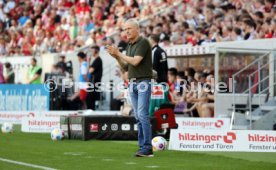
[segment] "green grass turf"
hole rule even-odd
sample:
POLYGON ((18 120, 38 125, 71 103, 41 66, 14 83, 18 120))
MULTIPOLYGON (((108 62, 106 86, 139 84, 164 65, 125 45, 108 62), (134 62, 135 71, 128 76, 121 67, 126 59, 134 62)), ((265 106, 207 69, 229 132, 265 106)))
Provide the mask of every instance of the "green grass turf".
MULTIPOLYGON (((238 153, 216 152, 186 152, 168 151, 156 152, 154 158, 140 158, 132 157, 137 148, 137 141, 100 141, 96 140, 84 141, 71 140, 55 141, 51 141, 49 134, 43 134, 21 133, 17 128, 16 131, 11 134, 4 134, 0 133, 0 158, 2 158, 58 169, 84 169, 107 170, 130 170, 134 169, 141 170, 147 169, 182 170, 252 170, 271 170, 276 169, 276 161, 275 159, 276 153, 238 153)), ((0 169, 32 169, 32 168, 20 165, 17 165, 0 161, 0 169)))

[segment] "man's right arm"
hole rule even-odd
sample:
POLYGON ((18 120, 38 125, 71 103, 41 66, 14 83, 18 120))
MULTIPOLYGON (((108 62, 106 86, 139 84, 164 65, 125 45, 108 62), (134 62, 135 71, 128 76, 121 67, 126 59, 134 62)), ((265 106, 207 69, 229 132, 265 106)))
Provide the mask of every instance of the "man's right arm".
POLYGON ((124 71, 128 71, 128 64, 124 61, 123 60, 121 57, 116 57, 116 59, 120 66, 124 71))
POLYGON ((160 57, 161 53, 157 50, 156 50, 153 55, 153 69, 158 72, 158 66, 161 66, 159 65, 160 57))

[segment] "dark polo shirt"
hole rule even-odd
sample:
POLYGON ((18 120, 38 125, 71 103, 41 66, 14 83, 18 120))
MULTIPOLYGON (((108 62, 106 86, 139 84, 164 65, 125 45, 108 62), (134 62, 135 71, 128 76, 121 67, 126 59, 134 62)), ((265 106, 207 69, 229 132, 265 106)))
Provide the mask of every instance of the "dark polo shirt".
POLYGON ((132 43, 129 43, 126 49, 126 55, 132 57, 136 56, 140 56, 143 57, 143 58, 140 63, 136 66, 134 66, 130 64, 128 64, 128 78, 131 79, 136 78, 136 80, 151 79, 152 77, 152 52, 151 47, 149 41, 145 38, 140 36, 137 41, 131 44, 132 43))

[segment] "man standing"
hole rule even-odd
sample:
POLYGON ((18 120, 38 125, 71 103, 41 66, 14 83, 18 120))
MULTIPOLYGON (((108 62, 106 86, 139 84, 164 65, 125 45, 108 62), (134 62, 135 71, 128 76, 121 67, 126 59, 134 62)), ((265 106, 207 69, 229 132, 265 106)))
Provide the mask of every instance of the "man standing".
POLYGON ((2 63, 0 61, 0 84, 4 84, 5 82, 4 74, 3 71, 4 73, 4 68, 2 63))
POLYGON ((77 54, 80 65, 79 78, 78 86, 79 90, 78 92, 74 93, 75 94, 68 98, 70 102, 77 100, 79 97, 79 99, 82 103, 82 108, 80 108, 84 110, 87 109, 86 99, 87 97, 87 91, 88 85, 87 83, 89 79, 88 72, 88 65, 86 57, 86 54, 84 52, 80 52, 77 54))
POLYGON ((129 92, 135 115, 137 121, 138 129, 138 138, 139 150, 135 154, 135 156, 140 157, 153 157, 152 147, 151 143, 152 133, 149 112, 149 106, 151 91, 151 86, 150 82, 152 77, 152 70, 151 47, 149 41, 145 38, 140 36, 139 24, 135 19, 130 19, 126 21, 124 26, 124 30, 129 43, 126 49, 126 55, 120 52, 117 47, 111 46, 107 46, 107 49, 110 55, 114 57, 118 62, 122 68, 128 70, 129 86, 129 92))
POLYGON ((32 58, 31 61, 31 67, 28 71, 28 84, 41 84, 41 75, 42 71, 41 67, 37 66, 37 60, 34 58, 32 58))
POLYGON ((65 55, 61 55, 59 58, 59 62, 56 64, 58 68, 62 69, 62 72, 63 74, 66 70, 67 66, 66 67, 65 55))
POLYGON ((153 68, 157 73, 157 77, 156 81, 159 83, 167 83, 167 76, 168 68, 167 55, 165 51, 158 45, 160 39, 158 35, 154 34, 150 36, 150 43, 152 48, 153 64, 153 68))
POLYGON ((5 80, 7 84, 14 84, 15 80, 14 82, 15 78, 15 74, 13 70, 12 66, 8 61, 6 64, 5 62, 5 67, 7 71, 7 73, 5 77, 5 80))
POLYGON ((87 108, 90 109, 95 110, 95 101, 100 100, 100 94, 99 90, 101 90, 97 87, 101 87, 100 86, 103 70, 103 65, 102 60, 99 55, 100 50, 99 46, 92 46, 91 49, 92 56, 94 57, 94 60, 92 64, 90 65, 89 70, 90 76, 89 81, 93 86, 93 88, 89 89, 89 91, 87 101, 87 108))

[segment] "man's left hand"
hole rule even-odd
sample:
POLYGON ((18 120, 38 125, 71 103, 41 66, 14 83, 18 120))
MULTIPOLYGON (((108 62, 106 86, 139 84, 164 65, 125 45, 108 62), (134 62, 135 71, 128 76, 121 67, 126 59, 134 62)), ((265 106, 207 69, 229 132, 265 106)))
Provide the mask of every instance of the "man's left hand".
POLYGON ((120 52, 118 48, 112 45, 108 45, 107 47, 106 45, 106 48, 109 54, 115 58, 117 58, 118 57, 120 52))

